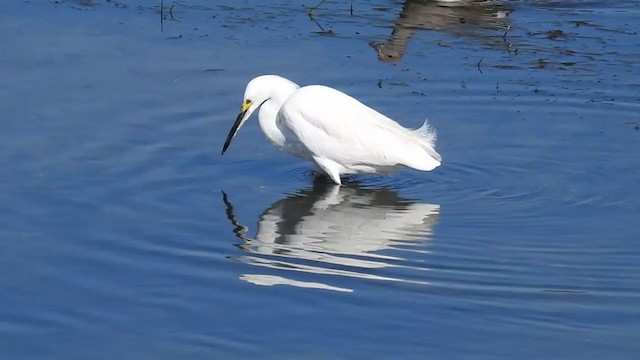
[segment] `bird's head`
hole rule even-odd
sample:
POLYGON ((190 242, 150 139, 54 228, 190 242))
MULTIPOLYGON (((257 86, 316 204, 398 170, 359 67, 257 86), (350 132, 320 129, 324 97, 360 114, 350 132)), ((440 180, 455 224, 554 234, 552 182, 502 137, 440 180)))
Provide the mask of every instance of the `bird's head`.
POLYGON ((298 85, 282 77, 275 75, 263 75, 253 79, 247 84, 244 95, 244 99, 239 113, 223 145, 222 154, 224 154, 233 139, 237 134, 242 126, 259 107, 269 100, 275 97, 279 97, 283 94, 289 95, 298 88, 298 85))

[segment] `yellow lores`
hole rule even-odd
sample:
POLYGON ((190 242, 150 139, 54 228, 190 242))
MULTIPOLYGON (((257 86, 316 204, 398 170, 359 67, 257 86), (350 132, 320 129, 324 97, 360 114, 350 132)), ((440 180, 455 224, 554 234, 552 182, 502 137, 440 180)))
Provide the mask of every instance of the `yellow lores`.
POLYGON ((246 101, 242 104, 241 109, 242 112, 246 111, 252 104, 253 103, 249 100, 244 100, 246 101))
POLYGON ((232 127, 223 146, 222 155, 226 151, 239 129, 259 107, 258 121, 262 131, 273 144, 291 154, 313 162, 337 184, 341 184, 340 175, 358 173, 389 173, 400 167, 407 167, 428 172, 441 165, 441 157, 435 150, 436 133, 426 122, 418 129, 413 130, 402 127, 398 123, 340 91, 321 85, 314 85, 302 87, 282 77, 274 75, 264 75, 253 79, 247 85, 241 110, 232 127))

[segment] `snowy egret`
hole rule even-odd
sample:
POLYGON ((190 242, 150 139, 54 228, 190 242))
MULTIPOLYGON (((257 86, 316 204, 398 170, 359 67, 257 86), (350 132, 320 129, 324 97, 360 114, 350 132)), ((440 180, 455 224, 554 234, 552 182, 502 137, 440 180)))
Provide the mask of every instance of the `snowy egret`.
POLYGON ((223 146, 222 155, 227 150, 232 140, 254 111, 260 108, 258 119, 262 131, 274 145, 293 155, 313 162, 337 184, 341 185, 340 174, 369 173, 387 174, 403 166, 423 171, 429 171, 441 165, 441 157, 435 150, 436 133, 425 121, 421 128, 413 130, 405 128, 393 120, 370 108, 353 98, 335 89, 320 85, 313 85, 301 87, 287 79, 274 75, 264 75, 255 78, 248 83, 244 95, 244 102, 223 146))

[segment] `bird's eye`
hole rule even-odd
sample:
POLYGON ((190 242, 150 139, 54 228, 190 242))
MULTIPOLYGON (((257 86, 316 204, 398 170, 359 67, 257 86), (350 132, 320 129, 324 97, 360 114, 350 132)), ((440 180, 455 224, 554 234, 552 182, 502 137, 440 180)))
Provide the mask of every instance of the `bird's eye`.
POLYGON ((246 99, 245 102, 245 104, 250 104, 252 101, 248 99, 246 99))

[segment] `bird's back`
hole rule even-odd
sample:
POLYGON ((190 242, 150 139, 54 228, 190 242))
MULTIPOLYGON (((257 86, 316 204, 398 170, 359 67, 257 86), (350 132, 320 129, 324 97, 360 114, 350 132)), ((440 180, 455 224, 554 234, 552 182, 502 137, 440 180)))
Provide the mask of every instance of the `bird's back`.
POLYGON ((433 148, 435 137, 428 127, 415 130, 406 129, 393 120, 359 102, 354 98, 339 91, 322 85, 313 85, 299 88, 283 104, 278 114, 278 124, 288 132, 292 141, 297 143, 312 155, 329 159, 355 172, 376 172, 376 168, 392 167, 402 165, 421 170, 431 170, 440 165, 440 157, 433 148), (369 167, 373 171, 357 171, 369 167))

